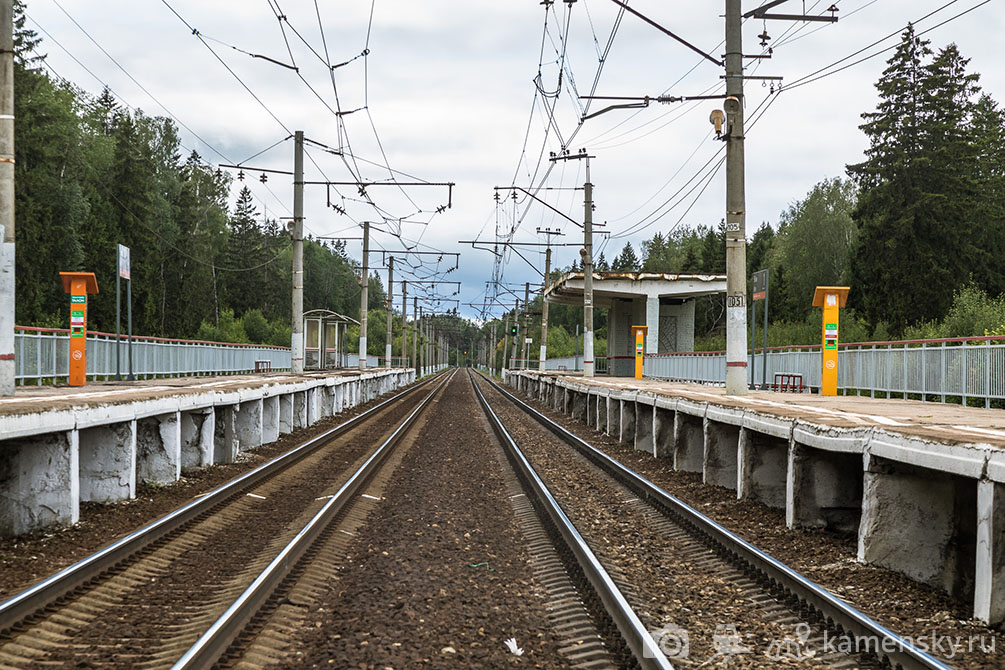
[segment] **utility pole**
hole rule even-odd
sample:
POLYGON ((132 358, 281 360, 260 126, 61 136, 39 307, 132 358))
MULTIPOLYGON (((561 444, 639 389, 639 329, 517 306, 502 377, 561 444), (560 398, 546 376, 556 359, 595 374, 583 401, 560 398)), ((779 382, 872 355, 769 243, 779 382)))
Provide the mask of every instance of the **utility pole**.
POLYGON ((509 352, 510 317, 507 311, 504 330, 504 345, 502 353, 501 369, 504 370, 508 369, 508 365, 507 361, 509 352))
POLYGON ((528 367, 529 345, 527 341, 529 339, 529 327, 528 322, 530 310, 529 295, 530 282, 525 282, 525 302, 522 334, 523 344, 522 348, 523 368, 525 369, 528 367))
POLYGON ((584 273, 584 340, 583 349, 584 353, 583 372, 584 377, 594 378, 593 283, 593 187, 590 178, 590 169, 589 156, 585 156, 586 178, 584 185, 585 200, 584 223, 584 247, 582 257, 584 273))
POLYGON ((0 5, 0 227, 2 238, 0 249, 0 395, 11 396, 15 391, 14 329, 15 323, 15 219, 14 162, 15 158, 14 141, 14 51, 13 28, 13 0, 1 0, 0 5))
POLYGON ((412 364, 416 372, 416 379, 420 376, 417 342, 418 338, 418 330, 420 315, 420 311, 417 302, 417 297, 413 297, 413 313, 412 364))
POLYGON ((725 41, 726 99, 723 104, 727 122, 726 139, 726 273, 727 277, 726 296, 726 378, 725 390, 728 395, 744 395, 748 392, 746 301, 744 136, 743 101, 743 69, 741 0, 725 0, 725 41))
MULTIPOLYGON (((542 312, 541 333, 539 363, 539 370, 546 370, 547 350, 547 337, 549 306, 545 296, 550 283, 551 257, 551 248, 549 245, 546 250, 545 273, 542 294, 542 312)), ((554 234, 561 234, 556 231, 547 230, 543 231, 539 229, 538 232, 546 232, 550 243, 550 236, 554 234)))
POLYGON ((393 286, 394 256, 388 258, 388 282, 386 306, 387 313, 386 324, 385 366, 386 367, 393 367, 392 360, 393 324, 392 318, 393 314, 393 286))
POLYGON ((361 288, 361 310, 360 327, 359 350, 359 370, 365 370, 367 366, 366 356, 367 354, 367 327, 368 305, 368 274, 369 270, 368 263, 370 222, 364 222, 362 266, 362 270, 360 282, 361 288))
POLYGON ((402 327, 401 350, 402 364, 405 368, 405 362, 404 360, 407 356, 407 282, 402 280, 402 327))
POLYGON ((304 137, 303 131, 295 131, 294 184, 294 206, 292 228, 293 248, 291 350, 291 372, 297 375, 303 374, 305 351, 304 347, 303 300, 304 276, 303 259, 303 203, 304 181, 303 173, 304 137))
POLYGON ((491 362, 489 367, 491 376, 496 376, 496 352, 497 340, 496 338, 497 334, 496 327, 497 323, 494 319, 492 325, 492 340, 490 348, 491 362))
POLYGON ((594 342, 593 319, 593 187, 590 176, 590 157, 584 148, 577 154, 564 153, 550 157, 550 161, 585 159, 584 206, 584 245, 581 252, 584 275, 584 314, 583 377, 593 378, 594 374, 594 342))
POLYGON ((522 334, 519 328, 519 298, 517 298, 515 304, 513 317, 514 321, 514 327, 517 332, 514 336, 513 340, 512 355, 510 362, 510 369, 517 369, 516 359, 518 354, 519 346, 518 347, 519 338, 522 334))

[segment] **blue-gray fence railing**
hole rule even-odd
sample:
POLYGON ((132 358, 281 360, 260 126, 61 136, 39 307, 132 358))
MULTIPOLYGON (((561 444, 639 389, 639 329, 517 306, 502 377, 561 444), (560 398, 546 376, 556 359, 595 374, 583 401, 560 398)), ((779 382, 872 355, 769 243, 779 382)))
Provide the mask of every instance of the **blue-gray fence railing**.
MULTIPOLYGON (((246 372, 255 371, 256 363, 265 364, 272 370, 288 370, 291 366, 291 354, 288 348, 151 338, 134 338, 132 358, 133 373, 140 378, 246 372)), ((38 384, 67 377, 69 366, 69 335, 67 331, 50 329, 20 328, 15 330, 15 379, 18 384, 38 384)), ((116 338, 112 335, 91 333, 87 337, 87 376, 90 380, 112 378, 116 375, 116 338)), ((120 369, 123 377, 129 372, 128 347, 124 339, 120 345, 120 369)))
MULTIPOLYGON (((842 345, 839 351, 838 370, 838 390, 872 395, 907 394, 924 400, 955 401, 979 399, 988 407, 992 400, 1005 399, 1005 337, 991 337, 895 342, 883 342, 842 345)), ((763 377, 769 385, 775 384, 775 375, 801 375, 803 385, 809 390, 819 389, 821 375, 821 347, 770 348, 765 361, 761 351, 748 359, 751 382, 760 385, 763 377)), ((725 353, 721 351, 646 355, 643 376, 707 384, 723 384, 725 379, 725 353)))

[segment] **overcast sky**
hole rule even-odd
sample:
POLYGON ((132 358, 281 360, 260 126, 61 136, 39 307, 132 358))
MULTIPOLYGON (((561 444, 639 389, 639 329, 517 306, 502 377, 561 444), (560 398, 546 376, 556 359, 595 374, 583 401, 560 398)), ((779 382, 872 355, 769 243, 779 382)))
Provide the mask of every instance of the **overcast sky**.
MULTIPOLYGON (((598 68, 620 10, 611 0, 556 1, 549 11, 537 0, 317 0, 242 0, 86 0, 52 0, 28 0, 29 27, 40 30, 49 68, 94 94, 106 83, 122 101, 151 115, 173 114, 182 124, 182 142, 213 164, 243 161, 274 144, 280 144, 246 164, 278 170, 292 170, 293 143, 283 139, 299 128, 311 139, 359 158, 354 162, 312 147, 307 162, 307 180, 388 180, 384 159, 403 181, 456 182, 451 208, 433 215, 448 199, 447 188, 379 186, 367 190, 379 211, 348 186, 330 194, 346 215, 329 208, 324 186, 306 187, 306 229, 312 235, 360 236, 354 222, 401 218, 400 236, 416 249, 461 252, 460 268, 445 278, 462 282, 462 313, 472 316, 492 275, 492 254, 459 244, 458 240, 494 239, 497 223, 504 231, 515 223, 513 201, 496 208, 493 186, 541 186, 556 189, 583 185, 582 160, 556 164, 546 179, 549 151, 589 150, 598 222, 606 221, 612 239, 596 243, 610 261, 629 239, 633 245, 678 226, 713 225, 723 219, 725 174, 700 170, 723 146, 712 137, 707 115, 720 103, 709 101, 614 110, 580 123, 598 68), (334 69, 337 100, 327 65, 349 62, 334 69), (546 111, 555 105, 554 125, 546 111)), ((874 86, 891 51, 825 78, 775 95, 760 80, 746 83, 748 122, 764 114, 746 133, 747 236, 764 221, 776 224, 780 213, 823 178, 844 175, 845 165, 859 161, 867 140, 857 126, 877 102, 874 86)), ((744 53, 763 53, 758 36, 766 26, 774 56, 748 68, 747 74, 780 76, 784 87, 948 5, 916 26, 920 32, 977 7, 927 34, 936 49, 954 41, 995 100, 1005 100, 1005 77, 999 40, 1005 32, 1005 17, 1000 0, 837 0, 839 23, 745 22, 744 53)), ((721 69, 636 17, 625 14, 614 37, 595 94, 616 96, 697 95, 721 91, 721 69)), ((722 56, 722 0, 632 0, 631 6, 716 58, 722 56)), ((560 241, 581 243, 581 230, 545 207, 522 198, 516 206, 517 241, 540 242, 537 227, 562 228, 560 241)), ((246 181, 270 217, 292 215, 292 178, 274 174, 264 186, 249 172, 246 181)), ((538 195, 576 220, 582 219, 582 191, 550 190, 538 195)), ((510 255, 503 278, 514 285, 541 279, 522 259, 510 255)), ((791 0, 774 11, 824 13, 828 2, 791 0)), ((375 233, 373 248, 402 249, 403 242, 388 233, 375 233)), ((555 250, 555 265, 569 266, 578 250, 569 246, 555 250)), ((846 65, 897 43, 894 37, 841 64, 846 65)), ((529 261, 544 266, 534 248, 523 250, 529 261)), ((360 258, 359 240, 350 240, 350 253, 360 258)), ((613 103, 594 101, 591 113, 613 103)))

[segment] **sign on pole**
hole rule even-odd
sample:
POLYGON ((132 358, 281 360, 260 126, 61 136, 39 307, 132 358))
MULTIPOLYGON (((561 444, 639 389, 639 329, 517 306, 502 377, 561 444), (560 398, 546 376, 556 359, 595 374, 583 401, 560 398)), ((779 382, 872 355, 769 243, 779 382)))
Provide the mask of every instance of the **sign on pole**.
POLYGON ((118 246, 118 276, 124 279, 130 279, 130 248, 120 244, 118 246))
POLYGON ((752 296, 753 300, 757 301, 765 299, 767 294, 768 270, 764 269, 753 273, 752 277, 753 281, 752 296))

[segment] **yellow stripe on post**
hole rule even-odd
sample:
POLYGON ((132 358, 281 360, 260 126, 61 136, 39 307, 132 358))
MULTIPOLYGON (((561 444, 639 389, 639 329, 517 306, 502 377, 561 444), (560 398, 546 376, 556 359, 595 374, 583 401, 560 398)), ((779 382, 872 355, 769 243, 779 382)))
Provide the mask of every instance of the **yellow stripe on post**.
POLYGON ((822 326, 822 357, 821 396, 837 396, 839 333, 839 310, 846 305, 849 287, 821 286, 816 288, 813 301, 813 307, 823 307, 822 326))

